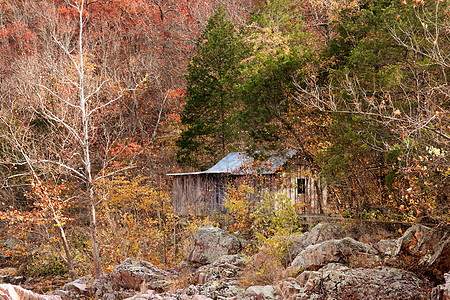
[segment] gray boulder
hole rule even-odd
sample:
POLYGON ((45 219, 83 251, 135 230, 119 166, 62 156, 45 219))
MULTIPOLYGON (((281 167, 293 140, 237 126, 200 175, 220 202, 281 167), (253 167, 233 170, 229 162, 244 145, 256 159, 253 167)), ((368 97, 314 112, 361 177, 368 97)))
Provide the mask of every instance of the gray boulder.
POLYGON ((345 231, 343 227, 326 223, 320 223, 315 226, 308 232, 288 237, 287 244, 288 242, 286 261, 288 264, 292 262, 295 257, 308 246, 320 243, 329 240, 340 239, 345 237, 346 235, 345 231))
POLYGON ((315 272, 310 272, 309 277, 304 284, 304 288, 302 292, 298 294, 296 299, 362 299, 366 300, 385 299, 395 299, 399 300, 408 299, 429 299, 429 287, 412 273, 407 271, 386 267, 377 267, 372 269, 362 268, 356 268, 352 269, 338 264, 331 264, 315 272))
POLYGON ((19 286, 8 284, 0 284, 0 300, 17 300, 21 299, 28 300, 61 300, 62 298, 57 295, 41 295, 28 290, 23 288, 19 286))
POLYGON ((66 283, 60 290, 56 290, 54 293, 60 296, 63 300, 76 299, 87 299, 92 298, 95 293, 93 286, 93 279, 90 275, 85 277, 82 277, 76 280, 66 283))
POLYGON ((163 291, 168 284, 167 280, 171 274, 145 261, 135 260, 128 258, 119 265, 115 267, 112 272, 108 275, 114 285, 124 289, 131 289, 138 290, 145 282, 146 288, 159 291, 163 291))
POLYGON ((124 299, 127 300, 177 300, 180 299, 175 296, 176 295, 165 294, 167 293, 160 294, 156 294, 154 290, 148 290, 148 291, 137 294, 135 296, 128 298, 124 299))
POLYGON ((404 232, 404 233, 397 241, 397 246, 394 252, 394 255, 397 255, 403 252, 403 253, 414 254, 412 255, 418 254, 423 247, 426 242, 426 237, 432 232, 431 228, 421 225, 414 225, 404 232))
POLYGON ((270 285, 265 285, 267 286, 252 286, 246 289, 244 293, 240 294, 237 299, 242 300, 257 300, 264 299, 266 300, 271 299, 275 299, 276 295, 276 290, 274 286, 270 285))
POLYGON ((235 254, 237 255, 226 255, 222 256, 212 263, 199 268, 192 274, 191 278, 191 282, 195 284, 204 284, 211 281, 238 278, 241 274, 246 265, 244 259, 241 255, 235 254))
POLYGON ((316 271, 305 271, 295 278, 289 278, 272 286, 256 286, 250 287, 236 298, 244 300, 257 299, 353 299, 370 300, 383 299, 429 299, 429 293, 430 287, 424 282, 416 277, 413 273, 403 270, 386 267, 364 268, 351 268, 338 263, 331 263, 316 271))
POLYGON ((303 289, 303 285, 301 285, 299 280, 295 278, 288 278, 284 280, 279 282, 275 285, 276 294, 283 299, 295 299, 295 295, 299 294, 303 289))
POLYGON ((219 299, 235 297, 244 290, 238 285, 245 265, 244 258, 240 255, 225 255, 222 256, 212 263, 201 267, 194 271, 190 280, 193 284, 184 291, 188 296, 193 297, 200 295, 215 299, 219 299))
MULTIPOLYGON (((450 270, 450 230, 448 228, 431 228, 418 224, 410 227, 397 241, 397 246, 394 251, 397 261, 414 262, 413 264, 419 266, 419 270, 423 272, 433 273, 437 280, 442 281, 444 280, 444 274, 450 270)), ((408 263, 405 265, 399 264, 395 266, 408 268, 408 263)))
POLYGON ((213 262, 223 255, 237 254, 242 248, 241 242, 238 238, 219 228, 211 226, 209 226, 198 229, 194 237, 192 248, 185 261, 194 265, 205 265, 213 262))
POLYGON ((345 237, 346 235, 344 228, 340 226, 326 223, 319 223, 310 230, 306 238, 303 242, 305 248, 311 245, 317 244, 325 241, 330 240, 341 239, 345 237))
POLYGON ((378 251, 371 246, 357 241, 351 238, 346 238, 338 240, 330 240, 314 245, 309 246, 302 251, 294 260, 288 270, 293 276, 305 270, 316 270, 326 265, 331 262, 343 263, 348 264, 353 267, 373 267, 379 265, 381 261, 377 255, 378 251))
POLYGON ((183 295, 193 297, 197 295, 202 295, 214 299, 224 299, 231 298, 235 297, 243 292, 243 290, 238 284, 238 280, 231 280, 216 280, 210 281, 204 284, 195 285, 191 285, 186 289, 178 292, 179 298, 183 299, 183 295))
POLYGON ((115 267, 111 273, 94 282, 94 285, 96 297, 107 300, 124 299, 132 297, 142 290, 154 290, 158 292, 162 292, 170 286, 169 280, 171 276, 169 272, 162 270, 147 262, 139 260, 135 260, 128 258, 119 265, 115 267))
POLYGON ((194 295, 192 298, 192 300, 213 300, 213 299, 203 295, 194 295))
POLYGON ((431 296, 431 300, 450 300, 450 273, 446 273, 445 275, 444 273, 445 283, 434 288, 433 288, 431 296))
POLYGON ((375 244, 374 247, 376 249, 383 255, 389 256, 393 256, 395 254, 397 247, 397 243, 396 241, 388 240, 381 240, 375 244))

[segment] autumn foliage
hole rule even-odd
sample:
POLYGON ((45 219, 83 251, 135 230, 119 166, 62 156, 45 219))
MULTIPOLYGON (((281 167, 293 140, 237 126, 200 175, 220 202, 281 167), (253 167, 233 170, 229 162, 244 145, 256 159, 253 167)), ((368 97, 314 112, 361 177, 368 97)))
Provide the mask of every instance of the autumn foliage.
MULTIPOLYGON (((98 276, 127 256, 141 257, 161 266, 173 266, 182 255, 181 245, 195 227, 213 221, 191 218, 186 220, 174 215, 171 209, 171 183, 166 173, 209 168, 229 151, 297 148, 327 183, 329 203, 344 217, 432 223, 449 222, 449 94, 449 1, 345 1, 163 0, 146 1, 68 0, 0 0, 0 178, 2 185, 0 207, 1 236, 17 234, 18 240, 1 247, 29 262, 28 245, 48 256, 76 274, 94 273, 98 276)), ((271 211, 266 223, 268 208, 257 210, 247 200, 252 188, 236 186, 230 189, 227 205, 229 229, 248 236, 260 231, 260 239, 270 239, 273 234, 290 234, 296 230, 294 209, 274 195, 268 195, 261 205, 278 201, 279 213, 271 211)))

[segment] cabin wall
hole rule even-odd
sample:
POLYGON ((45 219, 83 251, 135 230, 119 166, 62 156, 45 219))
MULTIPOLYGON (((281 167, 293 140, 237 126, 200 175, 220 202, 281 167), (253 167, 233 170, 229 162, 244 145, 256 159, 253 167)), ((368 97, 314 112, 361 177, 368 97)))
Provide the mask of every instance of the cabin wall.
POLYGON ((173 203, 174 213, 177 215, 205 215, 217 211, 223 210, 223 198, 225 194, 225 177, 219 174, 188 174, 190 175, 176 176, 173 177, 173 203))
POLYGON ((219 211, 224 211, 223 202, 226 195, 227 184, 233 183, 236 186, 244 183, 254 188, 255 193, 251 195, 250 201, 257 202, 264 192, 278 192, 285 193, 290 200, 302 213, 309 214, 321 214, 330 212, 327 206, 327 190, 325 185, 321 181, 318 175, 308 165, 301 161, 297 161, 289 165, 284 172, 280 173, 256 177, 221 174, 188 174, 177 176, 173 176, 173 203, 174 213, 178 215, 207 215, 219 211), (299 183, 305 183, 304 189, 299 188, 299 183))
POLYGON ((292 204, 299 208, 302 213, 309 214, 319 214, 328 213, 327 198, 327 189, 317 174, 313 171, 309 165, 297 162, 292 164, 283 175, 284 180, 283 189, 282 189, 291 200, 292 204), (304 183, 304 188, 301 187, 304 183))

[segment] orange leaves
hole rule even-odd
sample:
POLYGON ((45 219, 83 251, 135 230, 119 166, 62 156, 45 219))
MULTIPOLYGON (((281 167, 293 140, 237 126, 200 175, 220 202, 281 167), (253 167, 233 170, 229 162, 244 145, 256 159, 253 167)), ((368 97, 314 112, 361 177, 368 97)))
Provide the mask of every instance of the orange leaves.
POLYGON ((421 232, 415 232, 414 235, 407 241, 411 244, 408 247, 409 250, 411 251, 421 245, 419 244, 420 240, 420 237, 423 236, 423 231, 419 231, 421 232))
POLYGON ((32 192, 24 196, 29 200, 34 200, 32 204, 34 206, 28 210, 20 210, 10 206, 8 211, 0 212, 0 219, 9 221, 10 225, 14 225, 18 229, 27 232, 37 231, 42 226, 46 227, 49 225, 53 226, 57 224, 64 224, 71 219, 64 217, 63 210, 69 207, 71 203, 60 198, 60 194, 65 188, 65 186, 52 184, 44 184, 36 177, 31 183, 32 192))

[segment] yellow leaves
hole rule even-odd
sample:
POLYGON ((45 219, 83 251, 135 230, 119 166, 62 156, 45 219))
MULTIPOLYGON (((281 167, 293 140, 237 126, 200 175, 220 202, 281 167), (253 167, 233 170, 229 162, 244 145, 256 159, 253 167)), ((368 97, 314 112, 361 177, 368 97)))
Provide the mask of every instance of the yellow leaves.
POLYGON ((123 177, 117 177, 111 180, 104 180, 100 186, 100 194, 106 195, 103 198, 103 203, 113 209, 120 209, 135 210, 133 209, 141 210, 147 213, 154 211, 157 207, 161 206, 161 203, 170 197, 166 191, 159 191, 147 184, 148 178, 137 176, 127 180, 123 177))
POLYGON ((229 228, 230 231, 237 232, 244 235, 249 233, 251 229, 251 225, 254 219, 252 208, 252 203, 250 199, 254 193, 254 188, 246 184, 242 184, 236 187, 229 185, 227 189, 228 193, 227 197, 224 200, 224 206, 227 211, 227 216, 232 220, 231 224, 229 228))
POLYGON ((98 66, 96 64, 92 63, 87 63, 86 66, 86 70, 84 70, 90 73, 93 72, 97 69, 98 66))
POLYGON ((282 34, 281 32, 270 27, 259 28, 254 23, 249 27, 255 30, 246 40, 253 45, 253 55, 245 59, 244 63, 252 63, 257 62, 263 60, 268 57, 275 57, 281 55, 286 55, 290 53, 289 37, 282 34))
POLYGON ((176 259, 173 255, 173 245, 169 243, 176 220, 170 205, 171 198, 168 192, 153 187, 154 183, 151 178, 142 176, 130 177, 121 176, 101 181, 97 194, 102 198, 102 204, 98 212, 99 228, 99 234, 103 242, 101 253, 106 269, 111 268, 127 257, 139 257, 161 267, 166 263, 173 265, 176 259))
POLYGON ((355 13, 359 11, 360 1, 358 0, 337 0, 327 1, 309 0, 313 3, 315 3, 320 7, 327 10, 328 17, 331 22, 335 22, 340 20, 341 12, 344 10, 348 11, 349 14, 351 10, 355 13))

